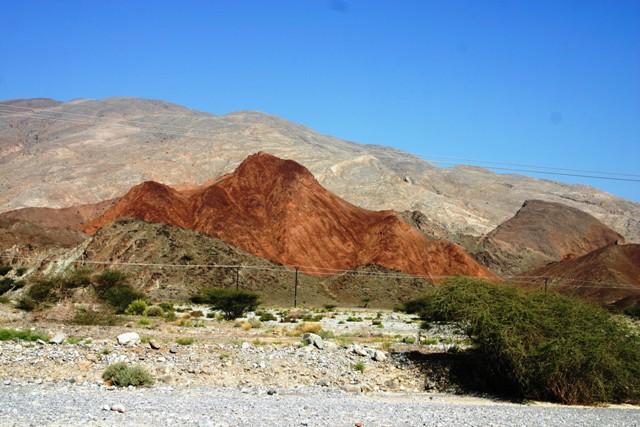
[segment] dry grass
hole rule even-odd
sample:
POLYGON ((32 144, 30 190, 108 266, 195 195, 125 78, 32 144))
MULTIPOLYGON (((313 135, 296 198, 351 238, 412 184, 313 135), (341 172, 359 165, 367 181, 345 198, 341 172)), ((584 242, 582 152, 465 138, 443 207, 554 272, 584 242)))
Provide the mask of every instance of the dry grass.
POLYGON ((317 334, 322 330, 322 326, 320 323, 314 322, 303 322, 303 323, 297 326, 296 330, 300 333, 312 333, 317 334))

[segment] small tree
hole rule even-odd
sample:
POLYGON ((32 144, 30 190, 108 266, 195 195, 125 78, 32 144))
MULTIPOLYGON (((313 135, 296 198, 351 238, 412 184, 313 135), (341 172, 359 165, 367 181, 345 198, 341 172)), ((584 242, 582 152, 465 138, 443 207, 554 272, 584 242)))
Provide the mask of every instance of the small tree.
POLYGON ((245 291, 220 288, 209 288, 203 290, 191 299, 195 303, 206 304, 210 304, 212 308, 223 312, 226 319, 231 320, 242 316, 245 312, 255 310, 259 304, 259 299, 257 294, 245 291))

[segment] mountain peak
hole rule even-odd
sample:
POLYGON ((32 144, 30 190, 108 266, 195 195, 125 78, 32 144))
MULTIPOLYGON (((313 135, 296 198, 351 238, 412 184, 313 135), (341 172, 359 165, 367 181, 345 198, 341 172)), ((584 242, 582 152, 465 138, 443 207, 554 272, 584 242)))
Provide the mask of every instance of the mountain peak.
POLYGON ((190 194, 178 192, 170 187, 151 181, 140 184, 133 188, 110 209, 85 227, 85 231, 93 233, 100 227, 120 218, 135 218, 149 222, 164 223, 192 229, 221 239, 248 252, 275 262, 292 266, 315 266, 306 268, 307 273, 323 275, 336 269, 350 269, 369 264, 374 264, 416 275, 436 275, 457 274, 488 277, 494 276, 479 265, 459 247, 445 241, 429 241, 390 211, 369 211, 350 204, 322 187, 305 167, 293 161, 280 158, 265 152, 258 152, 247 157, 234 172, 206 187, 190 194))

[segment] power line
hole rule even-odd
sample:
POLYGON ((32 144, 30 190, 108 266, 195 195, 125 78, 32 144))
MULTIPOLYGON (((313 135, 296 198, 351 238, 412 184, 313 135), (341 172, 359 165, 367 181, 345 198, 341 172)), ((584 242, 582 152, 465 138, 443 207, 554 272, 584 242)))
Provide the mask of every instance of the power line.
MULTIPOLYGON (((628 182, 640 182, 640 179, 628 178, 623 177, 636 177, 640 178, 640 174, 621 173, 613 172, 531 165, 527 164, 461 159, 453 157, 443 157, 427 158, 420 156, 415 156, 425 161, 436 164, 453 166, 461 164, 455 162, 438 160, 438 158, 457 160, 468 162, 470 166, 478 166, 489 170, 535 174, 584 178, 628 182), (491 165, 498 165, 517 166, 513 167, 490 166, 491 165)), ((200 138, 211 140, 210 130, 174 126, 146 121, 139 121, 127 119, 123 119, 118 123, 110 123, 109 126, 129 129, 133 127, 145 131, 192 138, 197 138, 199 132, 204 132, 200 138), (153 127, 166 128, 153 130, 153 127), (121 123, 130 123, 128 125, 121 123)), ((86 118, 96 121, 100 117, 78 113, 59 111, 36 110, 26 107, 13 106, 6 104, 0 104, 0 112, 5 116, 13 114, 28 114, 44 120, 57 120, 77 124, 94 124, 94 122, 89 122, 81 119, 86 118)))

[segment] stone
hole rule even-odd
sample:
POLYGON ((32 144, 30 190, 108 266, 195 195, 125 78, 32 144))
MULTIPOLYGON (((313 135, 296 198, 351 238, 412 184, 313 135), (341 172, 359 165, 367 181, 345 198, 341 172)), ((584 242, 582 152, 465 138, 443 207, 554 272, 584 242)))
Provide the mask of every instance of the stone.
POLYGON ((46 344, 45 341, 41 340, 43 339, 39 339, 35 342, 38 342, 36 343, 40 345, 44 345, 46 344))
POLYGON ((386 360, 387 356, 386 355, 383 351, 379 350, 374 351, 373 360, 381 362, 386 360))
POLYGON ((319 349, 323 349, 324 348, 324 344, 323 340, 319 335, 311 333, 306 333, 302 335, 302 342, 306 345, 312 345, 319 349))
POLYGON ((249 342, 243 342, 241 346, 242 351, 243 350, 247 350, 253 347, 252 346, 249 342))
POLYGON ((178 352, 178 348, 176 346, 172 346, 169 351, 171 352, 169 353, 176 354, 178 352))
POLYGON ((57 345, 61 344, 65 341, 66 337, 66 336, 64 333, 58 332, 49 340, 49 343, 53 344, 57 344, 57 345))
POLYGON ((126 408, 123 405, 119 404, 115 404, 110 406, 110 410, 115 412, 124 413, 126 412, 126 408))
POLYGON ((273 395, 277 394, 277 391, 274 389, 269 389, 267 392, 268 395, 273 395))
POLYGON ((151 349, 158 350, 161 348, 159 344, 152 340, 153 341, 149 341, 149 346, 151 349))
POLYGON ((351 351, 354 353, 361 356, 369 356, 368 353, 365 348, 356 344, 354 344, 353 346, 352 344, 351 351))
POLYGON ((140 337, 138 333, 134 332, 126 332, 128 333, 124 333, 117 336, 117 340, 118 344, 123 345, 131 345, 138 344, 140 341, 140 337))

